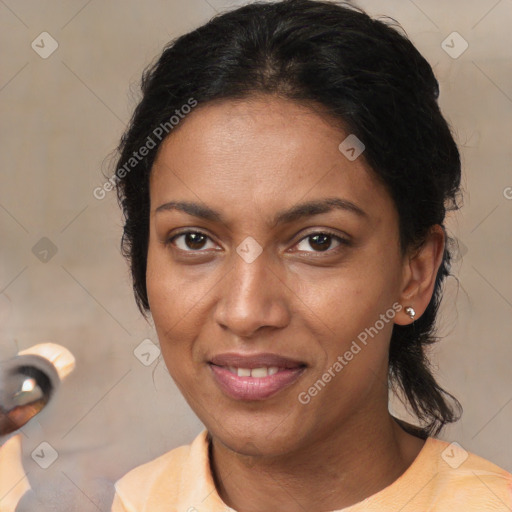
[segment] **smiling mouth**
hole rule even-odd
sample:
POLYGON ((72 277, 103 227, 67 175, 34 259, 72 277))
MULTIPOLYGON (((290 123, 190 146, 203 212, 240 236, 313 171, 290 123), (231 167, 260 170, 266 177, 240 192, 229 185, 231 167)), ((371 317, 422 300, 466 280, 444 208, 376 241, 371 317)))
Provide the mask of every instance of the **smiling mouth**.
POLYGON ((212 372, 214 380, 222 392, 229 397, 236 400, 264 400, 269 398, 289 387, 297 381, 304 372, 306 367, 304 364, 291 368, 286 368, 273 366, 267 367, 263 366, 252 368, 237 367, 231 366, 227 367, 210 363, 209 366, 212 372))

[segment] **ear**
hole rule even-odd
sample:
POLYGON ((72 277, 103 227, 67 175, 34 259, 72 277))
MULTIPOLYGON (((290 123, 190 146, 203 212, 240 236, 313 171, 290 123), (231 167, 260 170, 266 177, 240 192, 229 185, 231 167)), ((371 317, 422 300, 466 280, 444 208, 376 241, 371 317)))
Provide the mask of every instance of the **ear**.
POLYGON ((431 299, 434 289, 436 277, 443 258, 445 242, 445 233, 443 229, 440 225, 434 225, 429 231, 424 242, 420 248, 408 253, 404 259, 403 276, 402 280, 401 293, 399 301, 403 308, 395 318, 395 323, 399 325, 406 325, 412 323, 413 321, 405 310, 408 307, 412 307, 416 313, 414 319, 416 320, 423 314, 431 299))

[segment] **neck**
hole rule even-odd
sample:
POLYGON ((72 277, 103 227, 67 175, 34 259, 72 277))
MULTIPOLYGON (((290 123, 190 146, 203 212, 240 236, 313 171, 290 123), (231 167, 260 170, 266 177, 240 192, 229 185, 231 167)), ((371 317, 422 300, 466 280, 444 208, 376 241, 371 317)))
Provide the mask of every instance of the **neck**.
POLYGON ((239 512, 265 512, 269 510, 284 510, 292 512, 336 510, 353 505, 378 492, 392 483, 411 465, 424 444, 424 440, 409 434, 387 413, 384 421, 346 424, 328 436, 324 435, 318 437, 308 445, 287 454, 274 457, 250 457, 234 452, 221 443, 212 438, 210 458, 212 472, 219 495, 227 505, 239 512))

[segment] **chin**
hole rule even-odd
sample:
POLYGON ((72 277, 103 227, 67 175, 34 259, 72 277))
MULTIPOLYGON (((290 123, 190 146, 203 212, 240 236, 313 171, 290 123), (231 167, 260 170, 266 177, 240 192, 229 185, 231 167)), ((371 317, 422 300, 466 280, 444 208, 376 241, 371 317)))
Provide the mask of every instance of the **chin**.
POLYGON ((306 433, 298 429, 299 423, 289 416, 276 419, 263 418, 249 413, 245 418, 235 417, 231 420, 224 417, 222 424, 211 422, 212 428, 207 427, 212 436, 232 451, 241 455, 254 456, 262 455, 271 456, 281 455, 294 450, 306 433))

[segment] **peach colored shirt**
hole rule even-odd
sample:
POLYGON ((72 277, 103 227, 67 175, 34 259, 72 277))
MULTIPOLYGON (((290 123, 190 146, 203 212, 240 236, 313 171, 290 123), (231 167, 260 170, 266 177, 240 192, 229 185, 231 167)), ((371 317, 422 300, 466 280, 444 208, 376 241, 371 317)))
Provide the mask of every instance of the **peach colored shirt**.
POLYGON ((25 492, 30 491, 31 487, 22 464, 21 434, 16 434, 6 440, 4 444, 0 444, 0 512, 13 512, 15 511, 19 501, 25 492))
MULTIPOLYGON (((430 437, 410 467, 392 484, 375 494, 358 503, 336 512, 510 512, 512 508, 512 475, 489 461, 467 452, 455 445, 430 437)), ((208 461, 207 429, 205 429, 188 445, 181 446, 129 472, 115 484, 116 492, 111 512, 237 512, 223 503, 216 490, 208 461)))

